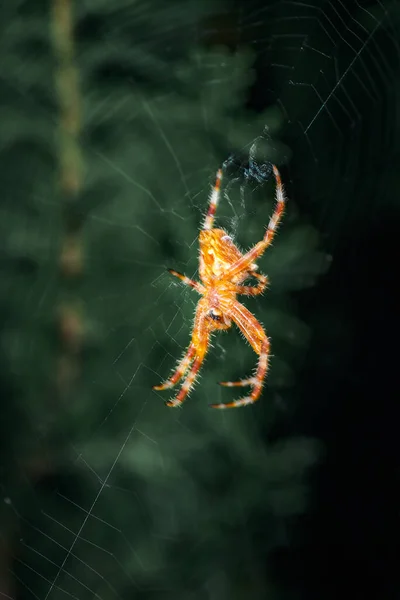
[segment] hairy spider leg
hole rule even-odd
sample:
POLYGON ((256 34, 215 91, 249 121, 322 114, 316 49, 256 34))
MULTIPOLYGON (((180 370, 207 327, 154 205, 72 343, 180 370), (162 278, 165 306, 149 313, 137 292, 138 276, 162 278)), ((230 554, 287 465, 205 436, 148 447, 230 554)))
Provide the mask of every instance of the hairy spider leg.
POLYGON ((229 316, 235 323, 249 342, 259 358, 255 376, 238 382, 223 382, 223 385, 235 387, 247 385, 251 385, 252 389, 250 395, 244 397, 229 403, 225 403, 211 404, 210 406, 217 409, 236 408, 255 403, 260 398, 264 382, 267 374, 270 354, 270 342, 262 326, 247 308, 235 300, 233 307, 229 312, 229 316))
MULTIPOLYGON (((236 286, 236 293, 239 294, 251 296, 255 296, 263 293, 265 289, 268 284, 268 278, 264 275, 259 273, 255 272, 251 272, 251 276, 259 280, 258 286, 236 286)), ((205 289, 203 285, 172 269, 167 269, 170 274, 178 278, 186 285, 196 290, 199 294, 204 295, 205 289)))
POLYGON ((185 354, 179 363, 176 369, 170 377, 163 384, 153 386, 152 389, 159 391, 165 390, 170 388, 176 385, 185 374, 189 368, 194 359, 196 352, 196 348, 192 342, 188 348, 185 354))
POLYGON ((218 382, 219 385, 227 387, 243 387, 255 385, 256 381, 255 377, 251 377, 251 378, 244 379, 237 381, 234 382, 230 381, 224 381, 218 382))
POLYGON ((268 277, 260 273, 254 272, 256 271, 251 271, 250 276, 255 278, 259 280, 258 286, 245 286, 237 285, 234 291, 238 294, 250 296, 254 296, 262 294, 268 284, 268 277))
POLYGON ((223 173, 221 167, 217 172, 216 179, 215 183, 211 191, 209 199, 209 206, 207 214, 204 221, 203 228, 205 230, 209 230, 213 228, 214 220, 217 207, 219 202, 220 196, 223 173))
POLYGON ((210 329, 207 319, 207 303, 204 299, 199 301, 198 307, 196 311, 195 320, 192 333, 192 338, 190 348, 194 348, 192 355, 194 359, 180 390, 176 396, 166 402, 166 406, 171 407, 177 407, 181 405, 187 397, 194 384, 207 352, 209 343, 210 329))
POLYGON ((233 277, 244 271, 264 253, 268 246, 270 246, 275 236, 279 224, 283 216, 286 200, 285 193, 280 174, 276 166, 273 164, 273 171, 276 183, 276 204, 274 212, 270 220, 262 241, 259 242, 227 270, 225 276, 232 280, 233 277))
POLYGON ((199 294, 203 295, 204 293, 204 288, 200 283, 195 281, 180 273, 172 269, 167 269, 170 274, 180 279, 184 284, 189 286, 196 290, 199 294))
POLYGON ((194 384, 195 380, 204 360, 208 345, 208 340, 204 338, 201 348, 201 352, 196 354, 196 357, 182 386, 176 397, 175 397, 165 402, 166 406, 171 407, 177 407, 181 405, 187 397, 190 391, 194 384))
POLYGON ((160 391, 172 387, 187 373, 186 377, 178 394, 173 398, 166 402, 166 406, 173 407, 180 406, 187 397, 194 383, 208 350, 210 334, 213 330, 220 330, 229 328, 231 324, 216 322, 209 317, 208 303, 206 299, 200 299, 196 312, 191 341, 188 350, 178 365, 177 369, 165 383, 157 386, 153 386, 153 389, 160 391))

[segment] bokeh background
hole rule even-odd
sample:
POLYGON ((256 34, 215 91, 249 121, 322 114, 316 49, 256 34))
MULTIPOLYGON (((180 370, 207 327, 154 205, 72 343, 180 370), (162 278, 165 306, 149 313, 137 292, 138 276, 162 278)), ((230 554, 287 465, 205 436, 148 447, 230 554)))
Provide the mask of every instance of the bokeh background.
POLYGON ((347 592, 357 598, 372 592, 383 598, 398 598, 399 504, 397 341, 395 330, 399 212, 399 122, 400 10, 399 2, 215 0, 45 0, 18 0, 0 5, 1 361, 0 366, 1 426, 0 597, 26 599, 270 599, 336 598, 347 592), (212 411, 207 405, 235 397, 215 382, 246 376, 257 359, 236 330, 216 336, 198 384, 181 410, 166 409, 167 394, 153 392, 150 387, 166 377, 188 344, 197 295, 169 278, 167 267, 197 277, 197 234, 217 167, 233 155, 217 221, 246 249, 261 238, 273 206, 274 184, 244 178, 251 146, 260 165, 278 163, 289 198, 288 209, 275 244, 259 262, 272 281, 267 295, 244 301, 265 326, 273 342, 271 371, 261 401, 242 410, 212 411))

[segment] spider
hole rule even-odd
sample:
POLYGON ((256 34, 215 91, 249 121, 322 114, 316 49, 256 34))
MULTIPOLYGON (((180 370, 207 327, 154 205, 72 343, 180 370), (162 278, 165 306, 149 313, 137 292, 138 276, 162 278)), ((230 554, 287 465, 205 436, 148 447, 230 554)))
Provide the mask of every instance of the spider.
POLYGON ((251 390, 248 395, 229 403, 210 404, 212 408, 220 409, 241 407, 256 402, 260 397, 267 373, 270 351, 270 342, 262 326, 248 309, 236 299, 238 295, 255 296, 263 293, 268 283, 267 277, 257 271, 258 267, 255 262, 271 244, 283 215, 286 198, 278 168, 273 164, 272 169, 276 184, 276 206, 262 240, 257 243, 243 255, 224 229, 213 227, 216 210, 220 197, 223 174, 221 167, 217 172, 216 180, 209 197, 209 207, 199 237, 200 252, 199 267, 200 282, 191 279, 172 269, 168 269, 169 273, 177 278, 200 294, 201 298, 197 305, 190 343, 187 350, 176 369, 164 383, 154 386, 153 389, 159 391, 172 388, 186 375, 182 387, 175 397, 165 403, 170 407, 178 407, 184 402, 192 388, 206 355, 210 342, 211 334, 215 331, 229 329, 234 322, 259 357, 255 376, 233 382, 219 382, 222 386, 237 387, 249 386, 251 390), (242 285, 250 276, 258 281, 257 285, 242 285))

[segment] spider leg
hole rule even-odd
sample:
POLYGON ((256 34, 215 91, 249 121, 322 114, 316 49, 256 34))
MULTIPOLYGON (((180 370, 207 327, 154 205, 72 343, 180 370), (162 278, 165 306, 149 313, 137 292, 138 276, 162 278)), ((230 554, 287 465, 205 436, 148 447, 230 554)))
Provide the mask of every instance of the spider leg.
POLYGON ((252 389, 249 395, 229 403, 212 404, 211 407, 219 409, 232 408, 236 408, 254 403, 260 398, 264 381, 267 375, 270 350, 270 342, 263 328, 250 311, 238 302, 235 302, 232 309, 229 311, 229 315, 242 332, 251 345, 253 349, 259 357, 256 373, 254 377, 235 382, 223 382, 223 385, 237 387, 247 385, 251 385, 252 389))
POLYGON ((229 381, 227 381, 219 382, 219 385, 227 387, 240 387, 251 386, 255 384, 256 383, 256 379, 257 378, 253 377, 252 378, 244 379, 235 382, 229 381))
POLYGON ((282 218, 286 201, 285 193, 280 174, 276 166, 273 164, 273 171, 276 183, 276 204, 274 212, 270 220, 262 241, 259 242, 231 266, 226 272, 226 277, 231 279, 248 268, 248 266, 259 258, 271 244, 273 240, 280 222, 282 218))
POLYGON ((213 228, 213 225, 216 211, 220 197, 222 177, 223 177, 222 169, 220 168, 217 172, 216 179, 215 183, 212 189, 209 200, 209 206, 208 210, 203 226, 203 230, 209 230, 213 228))
POLYGON ((176 397, 166 402, 166 405, 170 407, 175 407, 180 406, 187 397, 190 391, 193 386, 198 373, 203 363, 208 350, 210 334, 212 330, 225 330, 230 328, 231 324, 230 320, 227 320, 219 322, 212 322, 211 328, 206 321, 207 312, 203 312, 201 316, 203 323, 193 330, 197 329, 199 333, 192 343, 196 349, 196 355, 192 365, 180 390, 176 397))
POLYGON ((171 407, 177 407, 181 405, 187 397, 190 391, 194 384, 195 380, 204 360, 208 347, 208 341, 209 336, 207 334, 202 341, 201 339, 201 344, 191 367, 181 388, 176 397, 171 399, 166 402, 166 406, 171 407))
POLYGON ((163 384, 153 386, 152 390, 160 391, 171 388, 176 385, 185 374, 189 368, 194 359, 196 353, 196 349, 193 343, 191 343, 188 349, 183 357, 179 363, 176 369, 170 377, 163 384))
POLYGON ((208 349, 210 333, 210 326, 207 320, 207 301, 204 299, 200 299, 196 312, 191 341, 187 352, 179 364, 176 370, 167 382, 153 388, 158 391, 172 387, 188 372, 180 390, 175 397, 166 402, 166 405, 170 407, 176 407, 181 405, 188 395, 193 385, 206 355, 208 349))
POLYGON ((268 284, 268 279, 265 275, 255 272, 251 272, 251 276, 259 280, 258 286, 246 286, 236 285, 236 293, 245 295, 250 296, 255 296, 263 293, 265 289, 268 284))
POLYGON ((203 294, 204 293, 204 289, 202 285, 198 282, 197 282, 178 272, 172 269, 167 269, 170 274, 180 279, 184 284, 189 286, 196 290, 199 294, 203 294))

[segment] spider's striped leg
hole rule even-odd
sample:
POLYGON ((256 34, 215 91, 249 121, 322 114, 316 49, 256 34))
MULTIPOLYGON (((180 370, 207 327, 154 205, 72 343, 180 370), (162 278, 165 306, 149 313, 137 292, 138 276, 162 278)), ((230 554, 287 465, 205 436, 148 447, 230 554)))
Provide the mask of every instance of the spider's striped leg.
POLYGON ((267 338, 261 343, 261 349, 256 373, 254 377, 250 379, 237 382, 226 382, 233 386, 252 385, 252 389, 250 395, 241 398, 228 403, 212 404, 211 407, 219 409, 236 408, 252 404, 260 398, 264 381, 265 380, 268 368, 268 363, 270 344, 267 338))
POLYGON ((256 379, 255 377, 251 377, 251 378, 244 379, 237 381, 234 382, 230 381, 224 381, 218 382, 220 386, 231 387, 240 387, 251 386, 255 384, 256 383, 256 379))
POLYGON ((276 184, 276 203, 274 212, 270 220, 266 231, 264 235, 263 241, 265 245, 265 248, 271 244, 274 237, 279 224, 283 216, 286 201, 285 192, 282 182, 279 170, 275 165, 272 166, 276 184))
POLYGON ((181 405, 187 397, 190 391, 194 384, 195 380, 204 360, 207 349, 208 343, 208 339, 202 341, 200 351, 196 356, 191 367, 181 388, 178 394, 173 398, 166 402, 166 406, 171 407, 177 407, 181 405))
POLYGON ((152 390, 161 391, 170 388, 176 385, 179 381, 185 374, 189 368, 191 364, 194 359, 196 353, 196 349, 193 343, 191 343, 187 351, 175 370, 168 380, 161 384, 153 386, 152 390))
POLYGON ((273 164, 273 171, 276 183, 276 204, 274 212, 270 220, 262 241, 259 242, 230 267, 226 272, 225 276, 230 279, 231 279, 248 268, 248 266, 257 260, 271 244, 274 238, 280 222, 283 216, 286 200, 285 193, 280 174, 276 166, 273 164))
POLYGON ((209 230, 213 228, 214 219, 216 211, 220 197, 222 177, 223 177, 222 169, 220 168, 217 172, 216 179, 215 183, 212 189, 209 200, 209 206, 207 214, 204 221, 203 228, 205 230, 209 230))
POLYGON ((258 286, 242 286, 240 285, 236 286, 236 293, 245 295, 250 296, 255 296, 263 293, 268 284, 268 279, 265 275, 255 272, 251 272, 251 276, 259 280, 258 286))
POLYGON ((229 403, 212 404, 211 407, 219 409, 232 408, 236 408, 254 403, 260 398, 264 382, 267 375, 270 352, 270 342, 261 325, 250 312, 249 310, 236 301, 229 315, 239 328, 247 339, 259 357, 257 369, 254 377, 236 382, 224 382, 225 385, 236 387, 247 385, 251 385, 252 389, 249 395, 229 403))
POLYGON ((204 289, 202 285, 198 282, 197 282, 178 272, 172 269, 168 269, 168 272, 172 275, 180 279, 184 284, 189 286, 196 290, 198 293, 202 294, 204 293, 204 289))
POLYGON ((152 389, 161 390, 174 386, 188 371, 181 389, 178 393, 176 397, 166 402, 166 406, 173 407, 179 406, 186 398, 195 381, 197 375, 203 362, 208 349, 210 332, 209 325, 207 321, 207 311, 208 301, 203 298, 198 302, 192 334, 192 339, 187 352, 179 364, 177 369, 168 381, 160 386, 156 386, 152 389))
POLYGON ((195 349, 195 357, 192 365, 180 390, 174 399, 173 398, 166 402, 166 405, 170 407, 177 407, 181 405, 187 397, 195 382, 195 380, 202 365, 208 349, 210 333, 205 318, 205 313, 201 308, 196 316, 195 325, 192 338, 192 344, 195 349))

